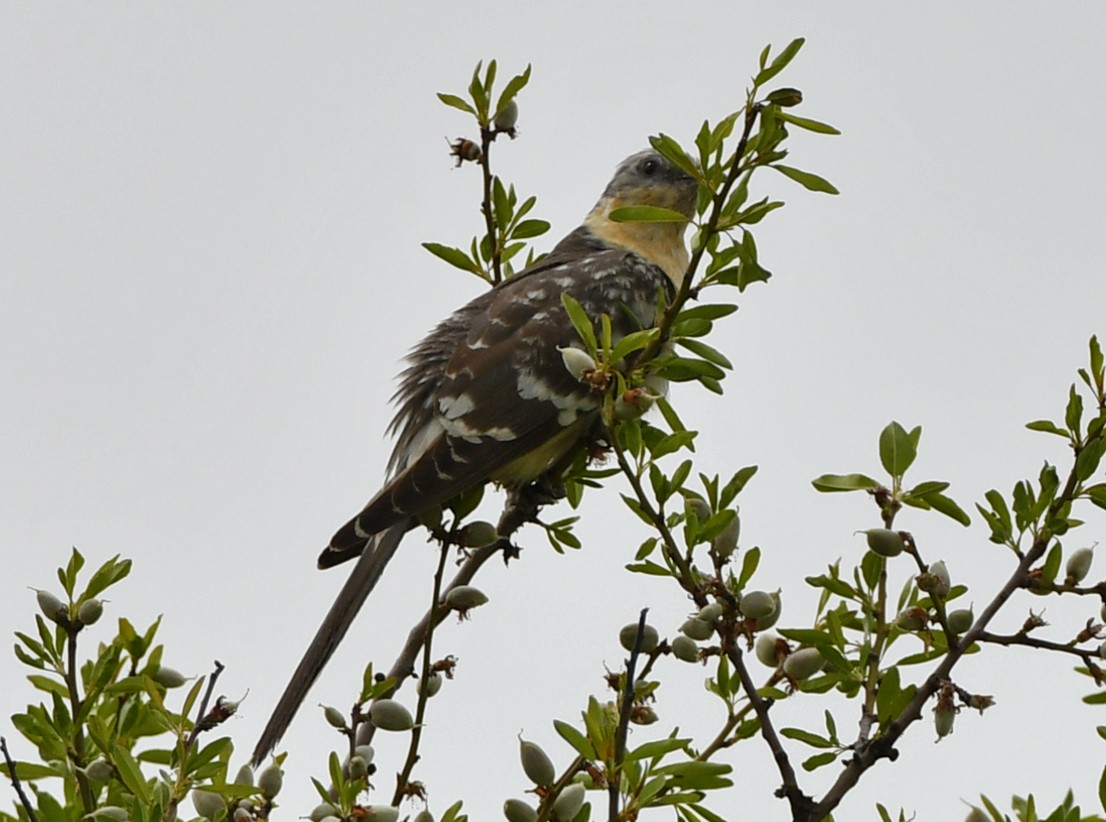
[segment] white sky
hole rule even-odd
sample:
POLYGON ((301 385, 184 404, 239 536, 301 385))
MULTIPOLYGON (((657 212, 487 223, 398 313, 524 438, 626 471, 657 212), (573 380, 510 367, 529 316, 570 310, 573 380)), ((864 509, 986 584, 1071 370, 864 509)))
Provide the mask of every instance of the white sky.
MULTIPOLYGON (((1024 430, 1025 421, 1058 414, 1092 332, 1106 337, 1106 113, 1106 11, 1100 4, 709 4, 678 13, 676 3, 393 5, 377 4, 7 5, 0 14, 0 463, 1 629, 29 628, 34 586, 47 587, 73 544, 95 565, 116 552, 135 559, 135 574, 115 592, 107 612, 144 625, 161 612, 167 664, 193 675, 225 662, 222 692, 251 695, 227 729, 245 756, 344 575, 313 570, 326 538, 376 490, 391 445, 382 438, 400 357, 429 327, 481 287, 420 249, 426 239, 463 245, 479 225, 476 169, 451 170, 444 139, 473 132, 461 114, 438 104, 434 91, 462 92, 478 58, 498 57, 503 77, 534 63, 533 81, 520 99, 522 137, 496 146, 497 171, 540 199, 535 214, 554 223, 542 251, 573 227, 598 196, 616 163, 660 130, 690 142, 700 122, 738 108, 761 46, 807 36, 807 46, 778 83, 804 90, 801 114, 834 123, 842 137, 794 136, 790 162, 832 179, 842 196, 815 195, 765 173, 761 189, 788 202, 756 231, 763 263, 776 275, 741 298, 742 310, 711 340, 736 362, 724 399, 684 386, 673 395, 688 425, 702 429, 699 467, 710 472, 762 466, 743 499, 744 542, 765 548, 758 586, 785 590, 784 624, 808 625, 816 598, 801 578, 862 550, 853 530, 876 525, 874 508, 860 496, 818 496, 808 481, 824 471, 878 473, 875 438, 889 419, 925 428, 914 479, 947 479, 963 507, 1066 455, 1058 440, 1024 430)), ((521 563, 489 566, 480 583, 492 601, 461 627, 449 622, 434 644, 461 659, 457 677, 433 703, 420 769, 435 813, 462 797, 474 820, 499 818, 501 801, 528 788, 516 758, 518 731, 543 744, 560 767, 571 759, 549 720, 576 720, 607 665, 621 664, 616 630, 648 605, 662 634, 676 631, 686 607, 673 586, 622 572, 644 533, 609 489, 588 499, 579 531, 586 550, 561 558, 529 530, 521 563)), ((899 762, 874 768, 837 814, 839 819, 874 819, 876 800, 928 820, 958 819, 981 790, 999 801, 1029 789, 1054 804, 1070 784, 1090 807, 1106 750, 1093 729, 1106 715, 1078 703, 1089 688, 1067 659, 997 648, 959 667, 957 683, 999 701, 986 717, 961 714, 955 735, 935 746, 929 721, 908 733, 899 762)), ((310 705, 350 703, 366 658, 386 666, 428 597, 432 551, 411 538, 287 737, 286 806, 298 816, 315 803, 307 776, 324 774, 326 752, 338 742, 310 705)), ((1010 558, 974 529, 909 510, 898 520, 983 603, 1009 572, 1010 558)), ((665 735, 674 723, 705 742, 721 720, 721 707, 701 690, 705 670, 673 662, 660 666, 659 723, 634 741, 665 735)), ((755 739, 725 753, 741 787, 709 803, 729 819, 787 819, 766 747, 755 739)), ((1067 641, 1097 607, 1018 600, 996 627, 1015 630, 1029 606, 1048 605, 1049 637, 1067 641)), ((35 697, 10 656, 0 667, 5 717, 35 697)), ((778 724, 819 723, 824 701, 810 696, 776 706, 778 724)), ((388 792, 402 753, 398 739, 378 746, 379 784, 388 792)), ((1100 511, 1071 544, 1106 540, 1100 511)), ((831 701, 840 728, 854 728, 857 704, 831 701)), ((832 766, 802 780, 819 794, 836 774, 832 766)), ((90 637, 109 637, 108 619, 90 637)))

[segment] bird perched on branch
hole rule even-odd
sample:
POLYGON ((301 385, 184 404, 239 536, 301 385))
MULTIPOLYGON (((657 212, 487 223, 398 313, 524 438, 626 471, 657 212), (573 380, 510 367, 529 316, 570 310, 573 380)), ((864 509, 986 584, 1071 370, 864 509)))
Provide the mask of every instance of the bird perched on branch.
POLYGON ((566 369, 560 349, 581 344, 562 302, 562 293, 570 294, 593 320, 609 314, 615 339, 657 322, 657 294, 665 290, 670 298, 683 278, 689 259, 684 237, 688 222, 614 222, 609 213, 624 206, 651 205, 693 216, 697 189, 694 180, 651 149, 625 159, 586 219, 539 262, 477 297, 448 317, 412 350, 395 397, 399 408, 389 430, 397 437, 386 484, 355 517, 339 529, 317 561, 321 569, 360 557, 281 698, 252 756, 256 764, 272 751, 407 532, 415 526, 418 516, 490 481, 515 490, 539 480, 557 480, 598 424, 602 397, 566 369))

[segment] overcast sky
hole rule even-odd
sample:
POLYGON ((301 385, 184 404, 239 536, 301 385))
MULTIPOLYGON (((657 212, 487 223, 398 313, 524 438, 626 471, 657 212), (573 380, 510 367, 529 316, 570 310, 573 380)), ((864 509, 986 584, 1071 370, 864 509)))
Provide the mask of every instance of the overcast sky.
MULTIPOLYGON (((738 109, 761 47, 805 36, 808 44, 779 82, 805 92, 800 114, 836 124, 841 137, 794 134, 790 163, 833 180, 841 196, 817 195, 765 172, 759 190, 788 203, 755 231, 772 282, 750 288, 713 340, 736 364, 723 398, 680 385, 672 399, 700 435, 699 468, 712 473, 762 466, 743 498, 744 543, 764 548, 757 587, 784 590, 784 624, 808 626, 816 599, 802 577, 862 554, 854 530, 877 525, 874 507, 859 495, 820 497, 809 480, 825 471, 879 473, 875 438, 891 418, 924 430, 914 479, 947 479, 963 508, 1066 456, 1060 440, 1024 430, 1025 421, 1059 414, 1092 332, 1106 337, 1106 9, 1098 3, 750 4, 467 4, 7 4, 0 13, 0 546, 0 627, 5 635, 32 626, 33 586, 49 588, 73 544, 95 565, 117 552, 136 561, 133 576, 112 594, 107 613, 143 625, 162 613, 167 664, 193 675, 224 662, 223 692, 250 696, 228 728, 244 758, 345 573, 315 571, 315 557, 330 535, 377 490, 390 448, 388 399, 405 350, 482 286, 421 250, 424 240, 465 245, 479 226, 477 169, 452 170, 445 139, 474 133, 464 116, 436 101, 435 91, 462 93, 477 60, 497 57, 503 76, 533 64, 533 80, 520 99, 520 139, 495 145, 495 164, 554 226, 539 251, 573 228, 598 197, 616 164, 660 130, 690 143, 701 121, 738 109)), ((528 787, 516 758, 518 732, 543 744, 560 767, 572 759, 549 720, 576 721, 590 694, 603 694, 602 668, 621 664, 616 630, 648 605, 661 633, 674 633, 688 607, 672 585, 621 571, 645 533, 609 488, 588 497, 579 531, 585 550, 558 557, 535 530, 524 532, 522 562, 489 565, 480 583, 492 600, 463 625, 447 623, 434 645, 460 659, 458 675, 433 702, 419 770, 436 814, 461 797, 474 820, 499 819, 501 802, 528 787)), ((877 800, 925 820, 959 819, 981 790, 1001 802, 1032 789, 1050 807, 1070 784, 1090 807, 1106 750, 1093 729, 1106 715, 1078 702, 1091 689, 1067 658, 990 648, 957 668, 957 684, 998 700, 987 716, 961 714, 955 734, 936 746, 929 719, 908 732, 899 761, 870 771, 837 818, 874 819, 877 800)), ((350 703, 366 659, 386 667, 427 599, 434 551, 411 537, 287 737, 287 819, 315 804, 308 777, 325 773, 325 754, 339 743, 312 705, 350 703)), ((983 604, 1010 571, 1010 555, 986 541, 987 531, 908 509, 898 521, 983 604)), ((634 741, 667 734, 673 725, 708 741, 724 712, 700 687, 707 670, 674 662, 660 665, 659 722, 634 741)), ((755 739, 726 752, 741 787, 708 803, 727 819, 787 819, 766 746, 755 739)), ((1016 630, 1030 606, 1048 605, 1049 637, 1066 642, 1097 609, 1088 604, 1017 600, 998 620, 998 630, 1016 630)), ((802 696, 773 710, 779 725, 817 723, 828 705, 842 730, 855 728, 856 703, 802 696)), ((5 717, 36 697, 11 657, 0 668, 5 717)), ((384 792, 401 762, 400 739, 377 746, 384 792)), ((1069 546, 1106 540, 1106 518, 1091 512, 1069 546)), ((820 794, 836 774, 833 765, 803 779, 806 790, 820 794)), ((23 758, 31 754, 5 718, 2 730, 23 758)), ((114 623, 106 619, 89 637, 105 639, 114 623)))

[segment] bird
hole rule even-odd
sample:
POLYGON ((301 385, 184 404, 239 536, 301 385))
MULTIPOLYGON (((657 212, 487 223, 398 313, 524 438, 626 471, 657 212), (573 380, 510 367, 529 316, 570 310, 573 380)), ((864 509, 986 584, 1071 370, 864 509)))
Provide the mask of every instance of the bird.
POLYGON ((417 526, 419 516, 489 482, 514 490, 552 479, 595 436, 603 397, 567 369, 561 350, 582 345, 562 301, 562 293, 572 296, 592 320, 609 314, 614 340, 658 322, 658 294, 665 293, 669 302, 683 280, 690 259, 684 236, 695 209, 698 188, 694 179, 651 148, 625 158, 584 220, 539 261, 484 292, 439 323, 409 354, 393 400, 398 409, 387 432, 396 438, 385 484, 360 512, 339 529, 317 559, 322 570, 356 558, 356 564, 295 671, 254 750, 252 761, 256 766, 275 748, 310 689, 379 579, 406 533, 417 526), (657 206, 684 215, 688 221, 619 222, 609 216, 615 209, 639 205, 657 206))

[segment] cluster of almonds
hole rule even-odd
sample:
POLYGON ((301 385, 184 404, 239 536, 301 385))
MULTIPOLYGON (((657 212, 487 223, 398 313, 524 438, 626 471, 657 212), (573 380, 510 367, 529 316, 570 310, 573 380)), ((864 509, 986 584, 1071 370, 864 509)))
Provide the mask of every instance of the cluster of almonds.
MULTIPOLYGON (((540 796, 546 796, 556 781, 556 772, 552 761, 542 748, 533 742, 520 738, 520 759, 524 772, 536 787, 535 791, 540 796)), ((571 784, 562 789, 553 801, 551 818, 557 822, 568 822, 576 817, 584 805, 586 788, 590 778, 586 771, 576 774, 571 784)), ((512 798, 504 802, 503 811, 508 822, 532 822, 537 819, 537 810, 526 801, 512 798)))

